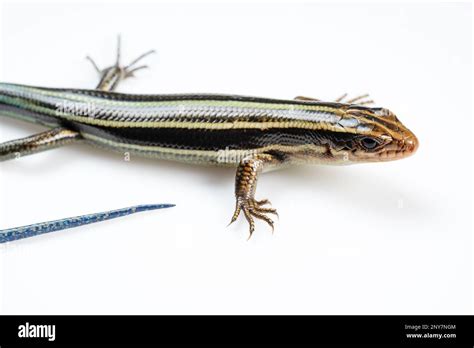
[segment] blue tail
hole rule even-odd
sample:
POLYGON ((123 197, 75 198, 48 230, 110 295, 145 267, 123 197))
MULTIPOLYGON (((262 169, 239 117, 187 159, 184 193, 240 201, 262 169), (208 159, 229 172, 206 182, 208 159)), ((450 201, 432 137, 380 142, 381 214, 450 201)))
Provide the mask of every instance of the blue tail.
POLYGON ((3 243, 16 240, 35 236, 43 234, 76 227, 88 224, 99 222, 124 216, 144 211, 166 208, 174 207, 174 204, 153 204, 149 205, 141 205, 109 211, 67 218, 46 222, 38 223, 30 225, 8 229, 0 230, 0 243, 3 243))

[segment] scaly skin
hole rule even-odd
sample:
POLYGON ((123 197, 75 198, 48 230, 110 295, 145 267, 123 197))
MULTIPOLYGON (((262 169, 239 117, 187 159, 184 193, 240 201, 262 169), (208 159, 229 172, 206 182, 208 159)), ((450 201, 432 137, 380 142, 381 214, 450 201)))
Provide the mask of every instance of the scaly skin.
MULTIPOLYGON (((148 157, 188 162, 193 164, 237 167, 235 191, 236 199, 236 209, 231 221, 235 221, 242 211, 249 223, 250 235, 254 230, 254 218, 263 220, 273 227, 273 221, 266 215, 277 213, 273 208, 263 207, 267 200, 259 201, 255 199, 256 182, 260 173, 270 168, 308 163, 325 164, 343 164, 390 161, 404 158, 414 153, 418 147, 418 141, 415 135, 399 121, 397 117, 387 109, 367 106, 371 101, 364 101, 362 96, 343 102, 344 96, 333 102, 323 102, 314 98, 298 97, 293 100, 283 100, 233 95, 202 94, 148 95, 123 94, 111 92, 117 84, 136 69, 117 65, 100 71, 102 77, 97 90, 71 89, 57 89, 0 83, 0 112, 4 115, 42 124, 48 127, 62 129, 75 141, 83 141, 112 150, 148 157)), ((8 143, 0 144, 0 160, 10 158, 8 143)), ((26 151, 29 144, 25 141, 25 154, 43 151, 48 147, 36 147, 37 151, 26 151)), ((21 153, 21 142, 16 141, 15 149, 21 153)), ((58 141, 51 141, 51 148, 58 145, 58 141)))

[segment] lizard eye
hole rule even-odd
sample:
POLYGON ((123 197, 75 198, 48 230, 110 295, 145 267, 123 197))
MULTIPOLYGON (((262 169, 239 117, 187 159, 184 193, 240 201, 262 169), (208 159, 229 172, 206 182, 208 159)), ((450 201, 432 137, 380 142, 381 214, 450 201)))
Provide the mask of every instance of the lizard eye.
POLYGON ((360 139, 360 144, 366 149, 371 150, 375 148, 379 145, 379 142, 373 138, 369 137, 364 137, 360 139))

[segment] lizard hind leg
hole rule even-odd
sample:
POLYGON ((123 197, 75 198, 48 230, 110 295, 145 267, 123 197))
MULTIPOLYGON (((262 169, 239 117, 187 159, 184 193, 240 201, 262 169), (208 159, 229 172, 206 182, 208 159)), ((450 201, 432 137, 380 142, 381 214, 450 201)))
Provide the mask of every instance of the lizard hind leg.
POLYGON ((100 76, 100 80, 96 88, 96 89, 104 91, 114 91, 117 87, 120 82, 130 77, 134 77, 134 72, 143 69, 148 68, 147 64, 136 67, 134 67, 138 62, 147 56, 155 52, 154 50, 150 50, 142 54, 136 58, 129 64, 125 66, 121 65, 121 39, 120 34, 117 39, 117 46, 116 61, 114 65, 107 67, 103 69, 100 69, 93 59, 89 56, 85 57, 90 61, 94 68, 100 76))
POLYGON ((61 127, 57 127, 50 130, 39 133, 20 139, 0 143, 0 161, 5 161, 11 159, 18 158, 56 148, 79 141, 83 138, 78 132, 61 127))

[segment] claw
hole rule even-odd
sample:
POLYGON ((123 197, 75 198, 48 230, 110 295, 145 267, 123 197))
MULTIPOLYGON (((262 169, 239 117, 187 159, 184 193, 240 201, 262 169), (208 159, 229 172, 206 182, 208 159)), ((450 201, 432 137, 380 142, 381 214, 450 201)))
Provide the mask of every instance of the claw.
POLYGON ((369 97, 369 94, 364 94, 348 100, 347 102, 348 104, 352 104, 355 103, 355 102, 369 97))
POLYGON ((96 63, 90 56, 86 56, 86 59, 91 62, 91 63, 96 71, 99 75, 101 74, 101 70, 96 63))
POLYGON ((347 93, 344 93, 344 94, 335 100, 335 102, 341 102, 347 97, 347 93))
POLYGON ((244 198, 238 197, 237 199, 235 211, 231 219, 229 225, 233 223, 239 216, 241 211, 243 211, 245 217, 249 224, 249 240, 252 235, 255 229, 255 225, 254 218, 262 220, 266 222, 272 229, 272 234, 274 231, 274 221, 265 214, 273 214, 278 217, 277 209, 271 208, 267 208, 261 207, 266 204, 270 204, 270 202, 266 199, 259 201, 252 198, 244 198))
POLYGON ((265 208, 259 207, 257 210, 257 212, 262 213, 268 213, 276 215, 278 218, 279 216, 277 212, 276 209, 272 208, 265 208))
POLYGON ((254 221, 252 217, 248 208, 246 207, 243 208, 244 215, 247 220, 249 224, 249 236, 247 240, 249 240, 251 237, 255 229, 255 226, 254 221))
POLYGON ((370 99, 365 99, 368 98, 369 98, 369 94, 366 94, 355 97, 348 100, 344 100, 347 96, 347 92, 340 97, 335 100, 335 102, 339 102, 349 104, 365 105, 374 104, 374 101, 370 99))
POLYGON ((239 215, 241 210, 241 204, 240 206, 239 201, 237 201, 235 210, 230 222, 227 226, 229 226, 234 222, 235 222, 239 215))
POLYGON ((272 235, 274 231, 274 224, 273 220, 269 218, 265 215, 256 211, 252 211, 251 214, 255 217, 265 221, 272 229, 272 235))
POLYGON ((145 69, 149 68, 148 65, 143 65, 138 67, 137 67, 130 70, 125 69, 125 78, 131 77, 135 77, 134 72, 139 71, 137 70, 145 69))
POLYGON ((264 200, 256 201, 256 203, 260 206, 262 206, 267 204, 271 205, 271 202, 267 199, 262 199, 264 200))
POLYGON ((147 66, 142 66, 132 69, 132 66, 137 63, 144 58, 149 55, 155 53, 155 50, 150 50, 146 52, 145 52, 135 59, 124 68, 125 70, 129 71, 131 70, 132 71, 140 69, 145 67, 147 66))

